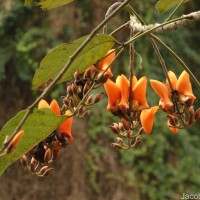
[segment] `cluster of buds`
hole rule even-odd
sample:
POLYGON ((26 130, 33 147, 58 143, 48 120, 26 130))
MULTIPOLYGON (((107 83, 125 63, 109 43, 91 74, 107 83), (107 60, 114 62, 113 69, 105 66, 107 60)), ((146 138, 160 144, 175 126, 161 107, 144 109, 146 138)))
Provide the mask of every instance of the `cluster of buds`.
POLYGON ((89 107, 99 102, 102 98, 102 93, 97 94, 95 97, 93 95, 89 95, 89 92, 94 89, 96 89, 102 86, 112 75, 112 73, 109 67, 112 62, 113 61, 115 56, 115 52, 114 50, 110 50, 107 54, 104 59, 97 64, 88 68, 85 72, 80 74, 79 74, 77 70, 74 74, 74 80, 67 84, 67 95, 63 97, 63 102, 66 109, 68 109, 78 117, 82 117, 87 116, 90 114, 90 110, 88 110, 89 107))
MULTIPOLYGON (((22 165, 25 169, 38 176, 46 176, 51 174, 54 170, 54 168, 49 167, 49 163, 50 164, 55 161, 59 158, 61 149, 66 147, 69 143, 73 141, 73 137, 71 133, 72 124, 73 120, 73 117, 68 117, 65 121, 61 123, 59 127, 44 140, 37 145, 31 150, 29 151, 27 155, 22 156, 20 160, 22 165)), ((39 103, 38 107, 39 109, 44 108, 48 108, 52 110, 56 115, 61 115, 62 113, 66 115, 70 115, 72 113, 68 110, 62 112, 60 108, 57 101, 54 99, 49 105, 45 100, 41 100, 39 103)))
POLYGON ((50 175, 54 170, 54 168, 48 166, 50 164, 58 159, 60 155, 60 151, 61 149, 66 147, 69 143, 69 142, 60 131, 56 130, 48 137, 37 145, 31 150, 29 151, 27 155, 23 155, 20 159, 20 161, 22 165, 25 169, 38 176, 41 177, 50 175))
POLYGON ((168 125, 171 131, 175 133, 177 133, 179 129, 184 129, 193 124, 200 118, 200 108, 198 108, 195 112, 193 104, 196 98, 192 92, 192 88, 189 77, 189 74, 185 71, 182 72, 178 79, 177 78, 175 74, 171 71, 170 72, 169 70, 168 75, 169 80, 168 81, 167 79, 165 84, 160 82, 156 80, 150 80, 151 85, 154 90, 161 98, 159 102, 159 106, 163 111, 167 113, 168 121, 168 125))
POLYGON ((137 133, 138 134, 134 134, 135 130, 137 126, 133 121, 131 125, 128 121, 124 120, 126 119, 121 119, 122 123, 112 123, 114 124, 109 126, 111 130, 117 137, 116 136, 117 143, 112 143, 111 146, 116 148, 119 149, 124 149, 126 150, 130 148, 134 148, 138 146, 142 143, 141 138, 142 133, 144 133, 144 132, 143 128, 140 128, 137 133))

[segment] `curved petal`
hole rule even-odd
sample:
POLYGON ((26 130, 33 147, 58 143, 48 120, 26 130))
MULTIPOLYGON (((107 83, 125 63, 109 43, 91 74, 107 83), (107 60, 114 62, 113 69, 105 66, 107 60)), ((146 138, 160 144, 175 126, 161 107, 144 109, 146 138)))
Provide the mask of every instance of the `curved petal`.
POLYGON ((104 87, 108 97, 108 101, 107 110, 110 110, 113 106, 114 108, 119 100, 120 102, 121 97, 121 93, 120 89, 114 82, 109 79, 108 79, 106 83, 105 82, 104 87))
POLYGON ((180 130, 178 128, 174 127, 170 124, 169 119, 167 122, 169 129, 174 133, 176 133, 180 130))
MULTIPOLYGON (((169 79, 170 79, 173 90, 176 90, 177 80, 177 78, 174 72, 170 71, 168 73, 169 79)), ((167 79, 166 80, 166 85, 170 91, 170 86, 167 79)))
POLYGON ((136 100, 138 102, 138 106, 142 106, 144 108, 148 108, 148 104, 146 99, 146 95, 147 79, 145 75, 144 77, 140 78, 135 85, 133 89, 133 100, 136 100))
POLYGON ((155 114, 159 108, 158 106, 153 106, 155 107, 150 107, 152 108, 142 110, 141 113, 140 118, 142 126, 143 127, 145 132, 148 134, 150 134, 151 130, 152 132, 154 118, 155 114))
POLYGON ((123 107, 127 108, 128 106, 129 91, 130 92, 129 90, 130 84, 128 79, 122 74, 122 75, 117 77, 116 81, 116 85, 120 88, 121 92, 121 100, 118 105, 119 107, 123 107))
POLYGON ((170 94, 168 89, 165 84, 162 83, 156 80, 150 80, 151 87, 152 87, 157 94, 161 97, 163 104, 163 108, 167 109, 169 108, 171 104, 170 99, 170 94))
POLYGON ((137 82, 137 77, 134 75, 132 78, 132 88, 134 88, 134 87, 137 82))
POLYGON ((39 109, 44 108, 50 108, 49 103, 48 105, 47 101, 42 99, 43 100, 40 100, 39 104, 38 102, 38 107, 39 109))
POLYGON ((56 101, 54 98, 50 104, 50 107, 55 114, 57 115, 61 115, 60 110, 60 108, 57 101, 56 101))
MULTIPOLYGON (((106 69, 113 61, 115 57, 115 51, 116 50, 113 49, 109 50, 107 54, 105 54, 109 56, 106 56, 103 60, 99 62, 98 69, 102 71, 106 70, 106 69), (111 55, 108 55, 109 54, 111 55)), ((112 77, 113 75, 110 69, 110 67, 106 72, 105 74, 109 75, 109 77, 112 77)))
MULTIPOLYGON (((67 118, 59 127, 60 132, 61 131, 64 136, 69 138, 69 141, 72 141, 73 139, 73 137, 71 133, 72 125, 73 121, 73 117, 71 117, 67 118)), ((65 115, 70 115, 71 113, 69 110, 65 112, 65 115)))
POLYGON ((192 87, 190 81, 189 74, 184 70, 179 77, 177 82, 177 86, 176 88, 180 95, 184 95, 188 96, 192 99, 196 99, 196 98, 193 93, 192 91, 192 87))

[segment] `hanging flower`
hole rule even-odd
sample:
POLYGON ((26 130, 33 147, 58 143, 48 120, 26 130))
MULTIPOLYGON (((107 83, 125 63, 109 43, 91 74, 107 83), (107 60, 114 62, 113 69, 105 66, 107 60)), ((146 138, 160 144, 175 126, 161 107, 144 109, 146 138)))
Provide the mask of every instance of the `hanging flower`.
MULTIPOLYGON (((107 110, 114 110, 126 108, 129 108, 129 100, 130 86, 130 82, 123 74, 119 76, 118 76, 115 83, 109 79, 104 85, 108 98, 108 103, 107 110)), ((139 79, 138 81, 135 75, 132 79, 132 109, 135 110, 141 110, 145 108, 148 108, 148 104, 146 98, 146 94, 147 80, 145 76, 139 79)))
POLYGON ((171 89, 170 85, 167 80, 165 84, 156 80, 150 80, 151 85, 154 90, 161 98, 159 104, 163 109, 168 110, 173 104, 172 93, 175 92, 178 94, 178 101, 181 103, 186 103, 186 101, 190 100, 194 101, 196 98, 193 93, 192 90, 192 88, 189 77, 189 74, 185 71, 182 72, 178 79, 177 78, 175 74, 171 71, 169 71, 168 74, 171 84, 173 91, 171 91, 171 89))
MULTIPOLYGON (((74 117, 70 117, 68 118, 63 122, 62 122, 58 128, 60 130, 64 137, 68 137, 70 142, 73 141, 73 137, 71 133, 73 118, 74 117)), ((57 101, 54 98, 50 104, 49 104, 44 100, 43 99, 39 102, 38 107, 39 109, 44 108, 49 108, 55 113, 53 114, 60 115, 61 115, 60 108, 57 101)), ((67 110, 65 113, 65 115, 70 115, 71 113, 71 111, 67 110)))

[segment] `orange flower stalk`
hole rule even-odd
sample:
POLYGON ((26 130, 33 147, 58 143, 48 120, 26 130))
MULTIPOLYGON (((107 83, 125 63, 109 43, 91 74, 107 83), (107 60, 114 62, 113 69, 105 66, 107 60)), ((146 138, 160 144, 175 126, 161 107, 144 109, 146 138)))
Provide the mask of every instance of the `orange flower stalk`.
MULTIPOLYGON (((63 123, 62 122, 58 128, 61 132, 62 132, 63 136, 68 137, 70 142, 73 141, 73 137, 71 133, 73 118, 74 117, 71 117, 67 118, 63 123)), ((60 115, 61 115, 60 108, 57 101, 54 98, 52 101, 50 104, 50 105, 44 100, 43 99, 39 102, 38 107, 39 109, 44 108, 49 108, 55 113, 53 114, 60 115)), ((70 112, 69 110, 65 112, 65 115, 69 115, 71 114, 71 110, 70 112)))
MULTIPOLYGON (((178 93, 178 99, 181 103, 185 103, 188 100, 195 100, 196 98, 193 93, 192 90, 192 88, 189 77, 189 74, 185 71, 182 72, 178 79, 177 79, 175 74, 171 71, 168 72, 169 79, 170 79, 173 91, 177 91, 178 93)), ((154 90, 161 98, 159 103, 162 108, 168 110, 173 104, 171 90, 170 85, 167 80, 166 83, 167 84, 164 84, 156 80, 150 80, 151 85, 154 90)))
MULTIPOLYGON (((104 85, 108 98, 108 103, 107 110, 110 110, 115 111, 118 109, 128 108, 129 106, 129 101, 130 83, 128 79, 122 74, 123 75, 118 76, 115 83, 109 79, 104 85)), ((147 81, 146 77, 143 77, 138 80, 135 76, 132 79, 132 89, 132 108, 135 110, 141 110, 145 108, 148 108, 148 104, 146 98, 146 93, 147 81)))

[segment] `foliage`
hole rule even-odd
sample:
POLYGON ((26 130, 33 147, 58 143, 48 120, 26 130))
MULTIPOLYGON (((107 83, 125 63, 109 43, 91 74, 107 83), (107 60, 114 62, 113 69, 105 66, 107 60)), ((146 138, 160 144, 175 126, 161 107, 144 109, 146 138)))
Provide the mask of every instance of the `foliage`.
MULTIPOLYGON (((188 131, 182 131, 177 135, 168 135, 167 125, 162 123, 167 116, 162 115, 155 119, 156 122, 152 136, 142 135, 144 144, 132 150, 119 152, 119 164, 129 170, 122 172, 121 176, 128 179, 125 186, 139 191, 138 199, 172 199, 184 192, 198 192, 200 181, 198 176, 200 164, 197 159, 199 152, 198 145, 199 141, 199 137, 195 134, 190 135, 188 131)), ((68 84, 67 91, 70 95, 66 95, 63 99, 64 104, 63 108, 69 107, 75 116, 79 115, 83 116, 88 110, 85 109, 87 103, 87 108, 94 103, 88 94, 93 89, 93 85, 99 86, 105 82, 101 78, 106 78, 106 72, 102 75, 100 71, 100 64, 103 58, 106 59, 106 53, 112 46, 114 42, 113 38, 105 34, 95 36, 80 54, 75 55, 75 60, 67 69, 66 64, 78 50, 85 39, 85 37, 78 40, 71 44, 64 44, 58 47, 48 54, 41 62, 41 66, 36 73, 33 86, 35 89, 50 83, 51 80, 55 80, 56 76, 59 76, 58 83, 69 80, 74 73, 75 81, 68 84), (90 73, 96 72, 87 68, 94 64, 99 71, 95 78, 90 73), (67 70, 62 75, 61 71, 64 66, 67 70), (76 74, 79 67, 81 67, 80 74, 76 74), (73 102, 68 105, 66 101, 73 102), (89 85, 90 81, 94 84, 89 85), (79 108, 82 104, 82 110, 79 108)), ((119 121, 116 117, 119 113, 112 112, 115 116, 109 114, 104 111, 101 104, 94 112, 89 121, 89 136, 92 142, 90 146, 90 154, 88 157, 88 167, 89 181, 96 193, 100 193, 101 189, 96 180, 96 160, 109 151, 102 140, 102 133, 104 133, 104 137, 108 135, 107 140, 113 139, 105 125, 109 125, 111 120, 119 121)), ((37 49, 39 42, 31 39, 36 35, 36 38, 41 32, 36 28, 24 34, 20 29, 14 34, 19 40, 13 45, 8 39, 4 41, 7 48, 1 49, 2 53, 2 67, 0 72, 4 74, 6 62, 13 57, 20 58, 11 53, 12 48, 17 50, 31 67, 18 69, 20 76, 25 79, 28 74, 30 69, 35 69, 34 64, 29 59, 31 58, 26 53, 33 49, 37 49)), ((140 70, 141 58, 136 67, 136 72, 140 75, 145 73, 154 78, 161 80, 161 68, 145 67, 148 66, 159 66, 151 47, 146 38, 136 43, 135 47, 142 58, 142 70, 140 70)), ((182 41, 177 45, 186 50, 185 52, 187 56, 192 55, 191 59, 199 64, 199 60, 197 55, 186 41, 187 36, 191 38, 190 32, 186 30, 180 33, 172 34, 167 39, 163 38, 163 41, 170 44, 178 38, 182 41)), ((37 142, 35 141, 21 151, 22 145, 14 152, 3 157, 5 159, 12 157, 3 167, 2 170, 11 162, 28 151, 36 144, 44 139, 48 135, 58 127, 59 122, 55 126, 37 138, 37 142), (11 156, 16 153, 16 157, 11 156)), ((166 5, 166 1, 158 1, 157 8, 159 12, 163 12, 178 4, 178 1, 168 1, 171 6, 166 5)), ((5 125, 1 132, 2 142, 5 135, 10 135, 17 126, 15 123, 15 126, 5 125), (2 135, 7 126, 13 129, 2 135)), ((161 53, 165 59, 167 66, 177 66, 173 58, 168 58, 168 54, 161 49, 161 53)), ((29 121, 29 117, 24 123, 24 127, 29 122, 28 130, 34 125, 35 120, 29 121)), ((146 17, 148 22, 154 14, 158 19, 158 14, 147 13, 146 17)), ((128 66, 128 56, 123 56, 124 66, 128 66)), ((149 102, 153 105, 158 102, 158 98, 154 95, 155 99, 149 102)), ((116 43, 119 47, 124 48, 126 43, 116 43)), ((8 25, 5 19, 3 26, 5 31, 8 25)), ((180 67, 171 67, 175 71, 180 71, 180 67)), ((20 144, 25 144, 25 139, 23 138, 20 144)), ((14 118, 19 122, 21 118, 14 118)), ((45 118, 46 125, 49 119, 45 118)), ((144 7, 152 2, 147 2, 144 7)), ((109 178, 109 173, 104 176, 109 178)), ((148 94, 153 93, 149 89, 148 94)), ((7 123, 12 124, 13 120, 7 123)), ((127 70, 120 69, 122 72, 127 70)), ((163 72, 162 78, 165 76, 163 72)), ((49 124, 53 126, 53 122, 49 124)), ((196 126, 192 130, 196 130, 196 126)), ((191 68, 196 68, 195 65, 191 68)), ((105 109, 105 102, 103 106, 105 109)), ((8 29, 13 26, 9 26, 8 29)), ((45 94, 49 91, 45 91, 45 94)))

